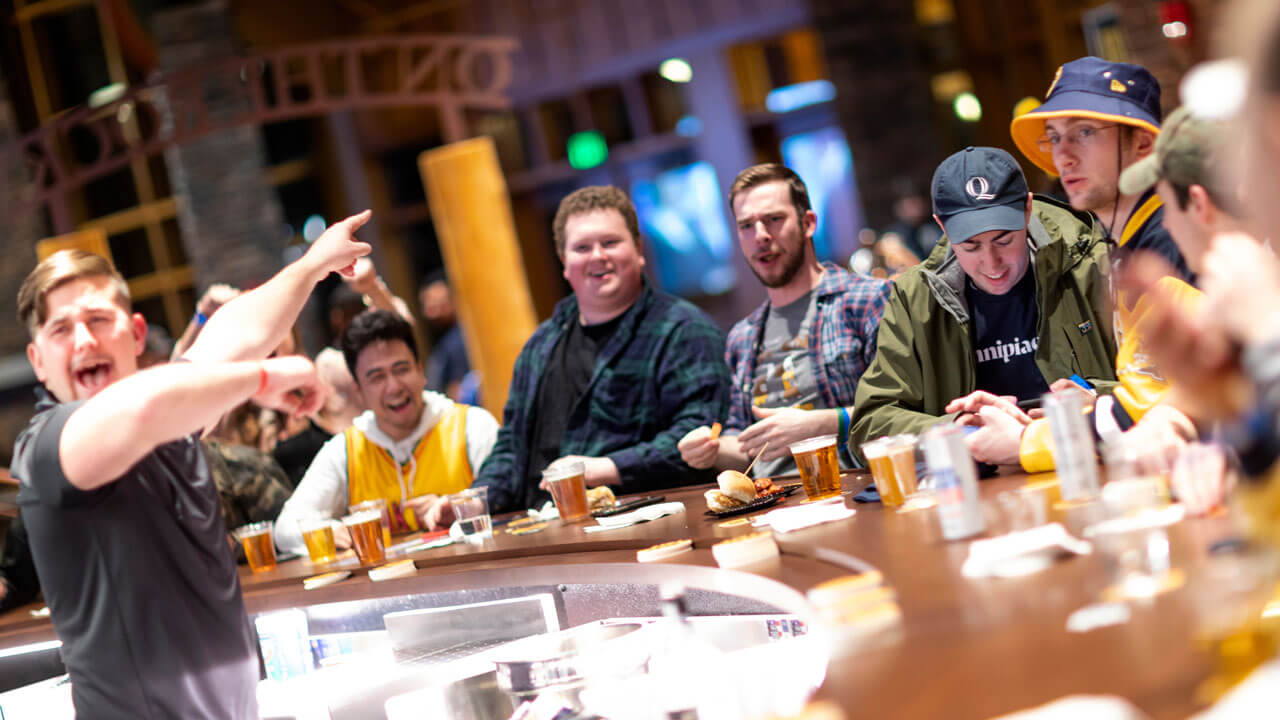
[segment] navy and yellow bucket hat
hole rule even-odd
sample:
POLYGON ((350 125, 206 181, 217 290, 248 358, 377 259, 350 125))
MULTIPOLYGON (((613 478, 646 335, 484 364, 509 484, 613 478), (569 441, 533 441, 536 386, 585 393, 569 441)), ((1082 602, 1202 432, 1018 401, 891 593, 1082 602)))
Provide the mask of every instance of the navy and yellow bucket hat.
POLYGON ((1045 132, 1045 120, 1059 117, 1085 117, 1142 128, 1158 134, 1160 130, 1161 109, 1159 84, 1151 73, 1141 66, 1126 63, 1112 62, 1089 56, 1062 65, 1058 70, 1042 105, 1014 119, 1011 125, 1012 139, 1021 152, 1036 165, 1052 176, 1057 175, 1050 153, 1042 152, 1037 143, 1045 132))

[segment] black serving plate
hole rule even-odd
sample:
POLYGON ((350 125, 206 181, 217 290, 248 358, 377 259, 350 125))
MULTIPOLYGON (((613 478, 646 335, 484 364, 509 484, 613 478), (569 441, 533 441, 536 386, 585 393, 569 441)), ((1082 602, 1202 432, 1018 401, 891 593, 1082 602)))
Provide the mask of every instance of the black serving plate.
POLYGON ((660 503, 665 501, 665 496, 645 496, 647 497, 636 498, 620 501, 613 507, 606 509, 593 512, 590 515, 595 518, 606 517, 611 517, 638 509, 644 507, 660 503))
POLYGON ((751 502, 742 506, 719 512, 714 511, 708 508, 704 513, 719 518, 726 518, 773 506, 779 503, 784 498, 799 490, 802 485, 791 485, 787 486, 776 486, 774 491, 766 495, 757 498, 751 502))

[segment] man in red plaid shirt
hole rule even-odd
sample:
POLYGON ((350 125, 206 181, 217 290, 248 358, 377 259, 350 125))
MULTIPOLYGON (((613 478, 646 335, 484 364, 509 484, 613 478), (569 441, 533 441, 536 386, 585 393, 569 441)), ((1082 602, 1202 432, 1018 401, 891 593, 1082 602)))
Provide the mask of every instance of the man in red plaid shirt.
POLYGON ((804 183, 795 173, 781 164, 767 163, 742 170, 730 188, 729 197, 742 253, 766 289, 767 301, 732 328, 727 340, 726 360, 732 373, 730 408, 724 435, 716 438, 706 425, 688 432, 678 445, 684 461, 694 468, 743 469, 763 447, 764 451, 752 472, 759 478, 795 470, 787 446, 813 436, 838 435, 843 465, 851 464, 845 446, 849 425, 849 414, 859 379, 876 354, 877 330, 891 284, 887 281, 852 274, 833 264, 818 261, 812 239, 817 223, 804 183))

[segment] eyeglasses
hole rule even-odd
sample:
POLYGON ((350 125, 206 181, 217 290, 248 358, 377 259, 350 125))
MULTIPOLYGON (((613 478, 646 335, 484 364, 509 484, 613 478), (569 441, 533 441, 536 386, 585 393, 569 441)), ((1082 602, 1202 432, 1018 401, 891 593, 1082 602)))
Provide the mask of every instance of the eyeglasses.
POLYGON ((1065 142, 1074 145, 1083 149, 1089 147, 1103 130, 1118 127, 1117 123, 1098 127, 1082 126, 1074 128, 1064 134, 1050 133, 1041 136, 1037 141, 1037 145, 1042 152, 1049 154, 1065 142))

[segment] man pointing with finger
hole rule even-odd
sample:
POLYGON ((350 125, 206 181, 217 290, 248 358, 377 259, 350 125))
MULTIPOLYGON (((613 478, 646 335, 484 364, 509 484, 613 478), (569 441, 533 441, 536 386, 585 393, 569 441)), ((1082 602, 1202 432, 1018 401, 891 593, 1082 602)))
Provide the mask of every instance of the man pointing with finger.
POLYGON ((764 450, 752 473, 765 478, 794 468, 787 446, 802 439, 823 435, 839 435, 842 447, 850 425, 848 413, 859 378, 876 354, 876 331, 891 285, 886 281, 853 275, 833 264, 818 262, 812 239, 817 223, 804 183, 793 171, 777 163, 752 166, 738 174, 728 196, 743 255, 768 292, 765 304, 735 325, 728 336, 726 360, 734 377, 725 437, 713 438, 707 427, 696 428, 683 437, 679 445, 684 461, 695 468, 744 469, 752 457, 764 450))
POLYGON ((72 698, 78 716, 101 718, 257 718, 257 655, 219 505, 219 496, 198 442, 201 430, 214 425, 223 413, 247 399, 289 412, 310 413, 321 404, 314 367, 300 356, 265 359, 286 336, 313 287, 333 271, 349 272, 354 261, 371 250, 351 234, 369 219, 368 211, 333 225, 297 260, 264 284, 220 307, 181 361, 137 371, 147 326, 142 316, 132 312, 126 282, 104 258, 83 251, 65 250, 45 259, 28 275, 19 292, 18 313, 32 335, 26 354, 48 394, 17 441, 12 475, 21 482, 18 500, 29 535, 34 559, 72 684, 72 698))

